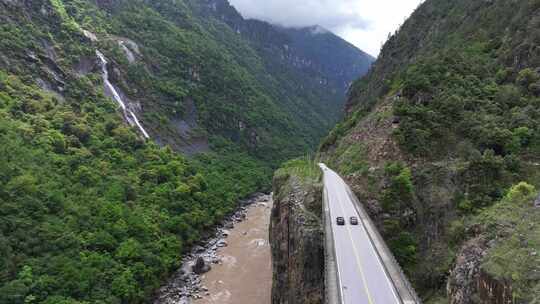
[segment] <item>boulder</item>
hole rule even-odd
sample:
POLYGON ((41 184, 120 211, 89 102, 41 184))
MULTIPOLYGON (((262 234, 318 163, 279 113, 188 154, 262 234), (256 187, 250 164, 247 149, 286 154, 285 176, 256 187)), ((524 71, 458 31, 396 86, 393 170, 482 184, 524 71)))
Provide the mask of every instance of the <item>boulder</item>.
POLYGON ((196 253, 203 253, 205 250, 205 248, 201 246, 195 246, 193 250, 196 253))
POLYGON ((207 272, 211 270, 211 266, 207 264, 203 257, 198 257, 194 265, 193 264, 192 269, 195 274, 199 274, 199 275, 207 272))

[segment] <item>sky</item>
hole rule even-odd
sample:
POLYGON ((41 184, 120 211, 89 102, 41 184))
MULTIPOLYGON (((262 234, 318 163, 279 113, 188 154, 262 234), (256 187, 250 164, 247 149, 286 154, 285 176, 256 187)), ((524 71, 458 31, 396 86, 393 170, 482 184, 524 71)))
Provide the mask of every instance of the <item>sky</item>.
POLYGON ((394 33, 406 19, 423 0, 230 0, 231 4, 246 18, 258 19, 285 26, 296 27, 320 25, 335 33, 364 51, 376 57, 379 53, 383 43, 387 40, 389 33, 394 33))

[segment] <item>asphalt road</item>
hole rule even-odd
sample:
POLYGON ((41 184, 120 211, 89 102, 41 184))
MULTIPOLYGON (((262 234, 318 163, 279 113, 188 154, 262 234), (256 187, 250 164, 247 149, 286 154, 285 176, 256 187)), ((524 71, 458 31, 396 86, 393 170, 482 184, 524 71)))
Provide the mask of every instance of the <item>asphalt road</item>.
POLYGON ((338 174, 321 164, 324 175, 324 182, 331 219, 332 231, 334 242, 338 273, 338 280, 343 304, 395 304, 402 303, 392 282, 389 277, 361 219, 347 190, 348 186, 338 174), (346 226, 338 226, 336 220, 340 216, 345 218, 346 226), (350 225, 350 216, 356 216, 359 220, 359 225, 350 225))

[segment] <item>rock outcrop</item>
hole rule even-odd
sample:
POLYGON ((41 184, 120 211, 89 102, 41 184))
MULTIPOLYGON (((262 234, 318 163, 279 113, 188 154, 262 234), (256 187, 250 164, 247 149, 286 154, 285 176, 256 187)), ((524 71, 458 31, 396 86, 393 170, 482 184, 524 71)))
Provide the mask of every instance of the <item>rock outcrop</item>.
POLYGON ((511 283, 506 280, 497 280, 487 273, 481 270, 477 281, 478 285, 480 302, 478 303, 485 304, 511 304, 515 303, 513 295, 511 283))
POLYGON ((473 300, 478 291, 478 282, 480 275, 480 268, 483 257, 486 255, 488 247, 485 239, 479 237, 466 242, 463 246, 456 259, 456 264, 450 274, 447 284, 447 292, 450 304, 467 304, 474 303, 473 300))
POLYGON ((324 238, 321 219, 322 201, 322 191, 320 185, 308 184, 296 177, 288 174, 278 175, 274 178, 274 206, 272 212, 270 231, 270 241, 272 249, 273 273, 272 304, 320 304, 324 302, 324 238))

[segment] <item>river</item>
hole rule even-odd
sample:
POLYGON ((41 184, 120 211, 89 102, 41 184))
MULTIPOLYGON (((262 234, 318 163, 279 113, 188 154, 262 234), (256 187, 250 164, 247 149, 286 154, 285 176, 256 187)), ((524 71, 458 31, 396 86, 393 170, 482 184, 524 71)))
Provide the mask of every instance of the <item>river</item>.
POLYGON ((202 285, 208 288, 209 295, 195 301, 196 304, 270 304, 271 296, 272 275, 271 254, 268 236, 268 232, 272 202, 265 202, 255 203, 248 208, 246 220, 237 224, 231 231, 227 239, 228 246, 220 249, 216 252, 222 259, 222 263, 213 267, 202 279, 202 285))
POLYGON ((272 198, 267 195, 257 195, 240 204, 239 210, 224 221, 223 225, 217 228, 215 234, 200 246, 196 246, 192 251, 184 257, 182 267, 158 293, 153 304, 271 304, 272 273, 271 256, 271 251, 269 243, 269 225, 272 206, 272 198), (204 268, 211 266, 211 270, 203 274, 194 273, 194 266, 198 259, 205 261, 204 268))

